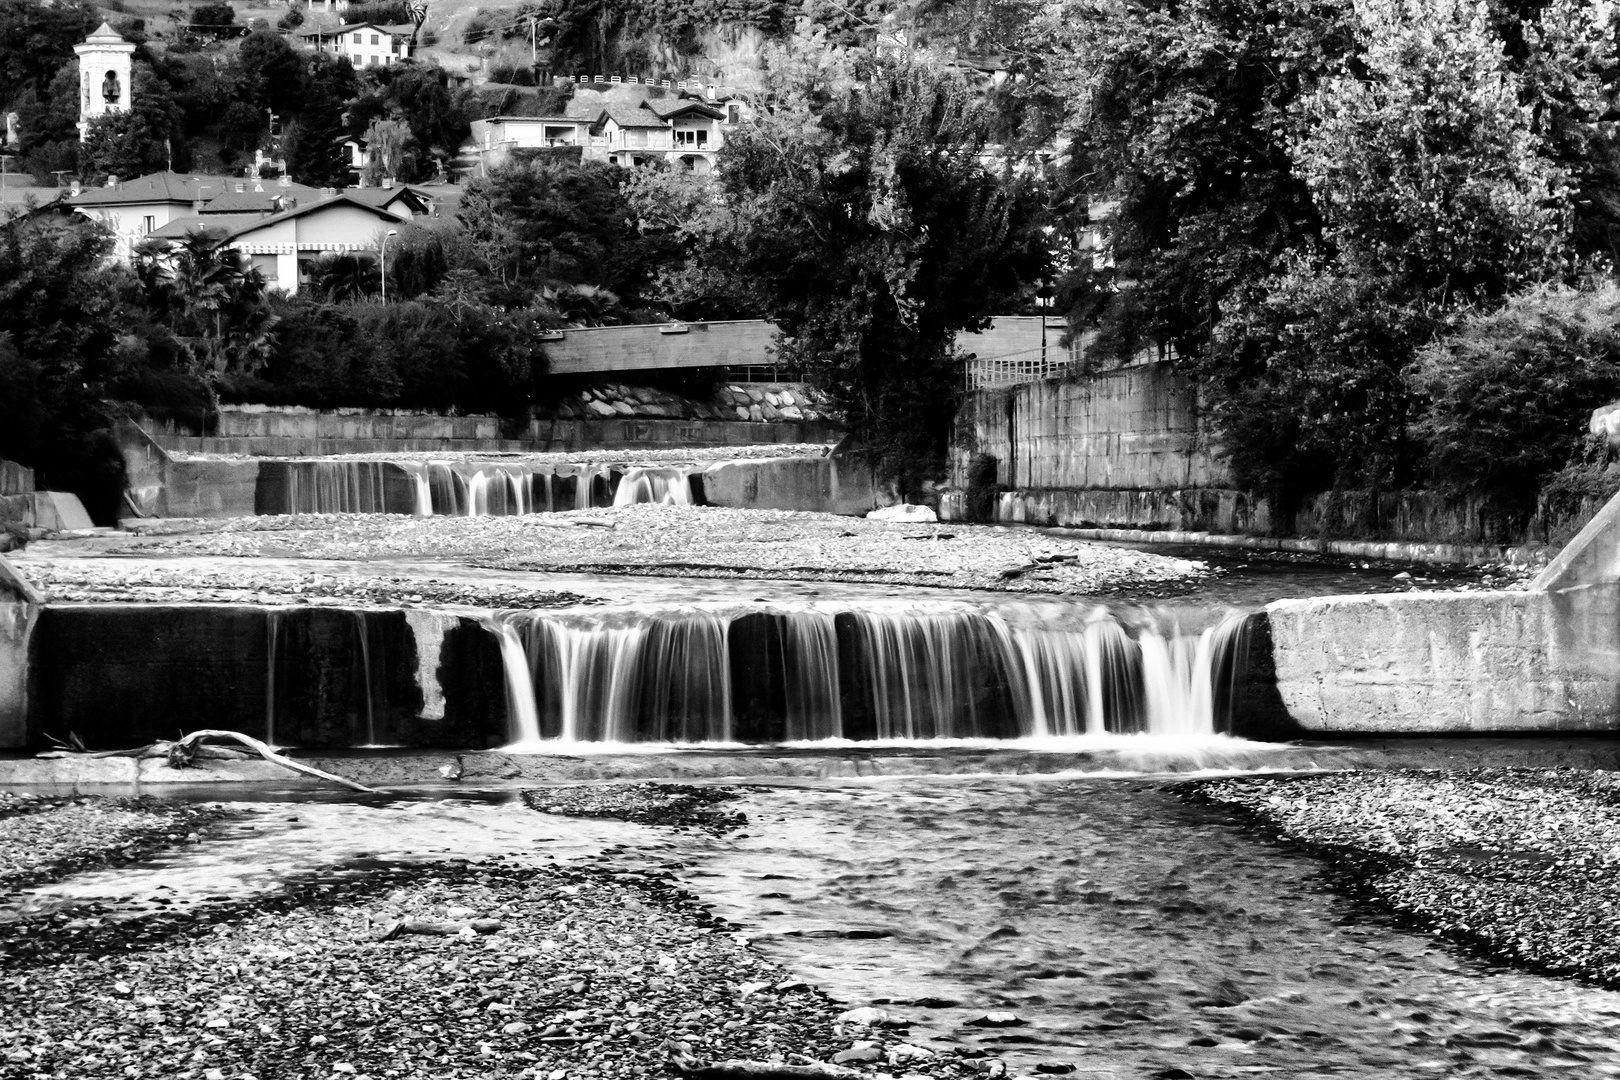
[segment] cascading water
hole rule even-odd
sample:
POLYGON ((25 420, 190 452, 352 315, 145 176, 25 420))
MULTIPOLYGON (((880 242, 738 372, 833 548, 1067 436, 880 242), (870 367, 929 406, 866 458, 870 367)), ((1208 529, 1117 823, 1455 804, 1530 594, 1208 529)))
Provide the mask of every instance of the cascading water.
POLYGON ((693 501, 690 479, 691 470, 687 468, 645 468, 635 467, 626 470, 621 478, 614 496, 613 505, 617 507, 645 503, 673 505, 691 505, 693 501))
POLYGON ((691 478, 697 466, 628 467, 605 464, 509 461, 399 462, 364 460, 322 460, 276 462, 277 472, 285 477, 284 489, 260 497, 260 513, 408 513, 417 516, 504 516, 649 503, 689 505, 694 502, 691 478))
POLYGON ((855 610, 811 604, 788 607, 689 607, 628 611, 502 612, 492 622, 506 667, 513 741, 530 749, 541 739, 572 743, 767 743, 836 740, 996 739, 1144 734, 1197 739, 1223 731, 1221 673, 1231 671, 1246 620, 1231 614, 1195 630, 1184 630, 1174 617, 1146 615, 1128 627, 1104 608, 1053 618, 1050 610, 1010 605, 993 611, 944 602, 931 605, 883 605, 855 610))

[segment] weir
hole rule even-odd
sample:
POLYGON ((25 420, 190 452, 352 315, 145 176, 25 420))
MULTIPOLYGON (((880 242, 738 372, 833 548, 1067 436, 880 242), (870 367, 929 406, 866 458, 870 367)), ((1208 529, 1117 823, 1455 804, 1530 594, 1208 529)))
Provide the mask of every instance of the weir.
POLYGON ((1189 609, 1157 612, 1058 602, 985 605, 962 601, 782 601, 492 612, 413 611, 315 606, 64 604, 42 610, 34 652, 29 744, 78 739, 93 750, 136 746, 173 735, 177 725, 226 727, 285 746, 313 749, 395 746, 548 751, 633 745, 826 745, 1153 735, 1190 744, 1221 733, 1244 734, 1242 699, 1248 620, 1240 614, 1189 609))
POLYGON ((879 604, 857 609, 812 605, 768 609, 698 606, 660 610, 498 613, 488 623, 501 644, 514 748, 535 749, 556 743, 810 743, 829 740, 907 741, 1081 737, 1136 733, 1194 739, 1231 731, 1232 686, 1242 648, 1245 620, 1237 613, 1203 617, 1203 625, 1183 625, 1184 615, 1146 614, 1123 621, 1106 607, 1011 605, 994 611, 965 604, 879 604))
POLYGON ((264 462, 260 467, 255 502, 259 514, 388 513, 460 517, 503 516, 650 503, 690 505, 695 502, 693 476, 703 471, 699 465, 641 467, 586 463, 381 461, 354 459, 264 462))

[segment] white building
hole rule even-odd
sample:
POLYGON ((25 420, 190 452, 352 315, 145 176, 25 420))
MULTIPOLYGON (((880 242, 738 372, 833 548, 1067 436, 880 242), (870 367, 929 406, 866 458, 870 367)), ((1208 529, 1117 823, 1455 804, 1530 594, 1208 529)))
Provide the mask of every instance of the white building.
POLYGON ((345 24, 334 28, 303 31, 299 35, 311 44, 317 52, 328 53, 344 56, 356 69, 391 65, 410 58, 413 26, 387 26, 373 23, 345 24))
POLYGON ((461 159, 471 165, 472 175, 482 175, 519 149, 581 147, 581 159, 605 161, 628 167, 662 159, 693 172, 709 173, 723 140, 727 113, 705 102, 691 98, 647 99, 631 104, 611 102, 603 105, 575 100, 563 116, 496 116, 472 122, 472 139, 461 148, 461 159))
POLYGON ((105 22, 84 41, 74 47, 80 70, 80 103, 78 129, 81 141, 86 137, 91 121, 106 114, 129 111, 132 91, 132 57, 136 47, 105 22))

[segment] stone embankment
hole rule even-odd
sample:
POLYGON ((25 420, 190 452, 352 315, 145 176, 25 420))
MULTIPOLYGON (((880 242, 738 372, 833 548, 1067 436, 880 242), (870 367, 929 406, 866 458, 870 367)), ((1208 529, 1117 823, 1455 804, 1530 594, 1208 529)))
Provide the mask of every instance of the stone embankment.
POLYGON ((1239 778, 1195 782, 1182 789, 1191 797, 1230 807, 1271 835, 1324 857, 1332 866, 1334 880, 1349 893, 1418 930, 1438 935, 1487 958, 1620 990, 1620 937, 1614 930, 1620 904, 1620 785, 1612 773, 1568 770, 1476 769, 1459 772, 1373 772, 1277 779, 1239 778))
POLYGON ((541 415, 572 419, 626 417, 661 419, 765 421, 820 421, 828 418, 825 395, 801 383, 721 384, 706 398, 689 397, 654 388, 607 383, 581 390, 541 409, 541 415))

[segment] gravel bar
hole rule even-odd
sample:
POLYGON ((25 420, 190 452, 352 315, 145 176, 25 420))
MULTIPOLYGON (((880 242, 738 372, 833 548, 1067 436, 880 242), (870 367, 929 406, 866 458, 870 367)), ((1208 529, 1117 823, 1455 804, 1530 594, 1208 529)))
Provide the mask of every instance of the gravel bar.
POLYGON ((105 555, 280 557, 336 560, 453 559, 484 568, 553 572, 834 581, 1096 596, 1147 585, 1183 585, 1209 576, 1204 563, 1017 529, 975 525, 898 523, 817 513, 643 504, 625 507, 517 517, 418 518, 401 515, 318 515, 268 516, 193 523, 187 534, 122 539, 100 548, 105 555), (579 524, 581 518, 612 523, 610 528, 579 524))
POLYGON ((768 961, 661 872, 609 864, 539 866, 491 860, 406 867, 384 866, 308 879, 271 898, 198 908, 187 914, 116 920, 95 915, 0 926, 0 1078, 162 1077, 177 1080, 278 1080, 303 1077, 563 1080, 662 1076, 670 1070, 669 1041, 683 1042, 697 1061, 825 1062, 838 1055, 859 1065, 850 1075, 955 1077, 980 1065, 953 1054, 901 1047, 905 1032, 840 1020, 840 1006, 768 961))
POLYGON ((155 798, 115 799, 87 796, 59 797, 22 796, 0 792, 0 896, 31 885, 59 880, 81 870, 130 862, 179 844, 199 841, 199 830, 226 815, 223 809, 169 802, 155 798))
POLYGON ((1352 773, 1279 779, 1237 778, 1193 782, 1179 787, 1185 797, 1231 807, 1268 834, 1320 856, 1331 864, 1335 883, 1404 926, 1445 938, 1477 956, 1620 990, 1620 774, 1599 771, 1482 768, 1463 771, 1411 771, 1352 773))

